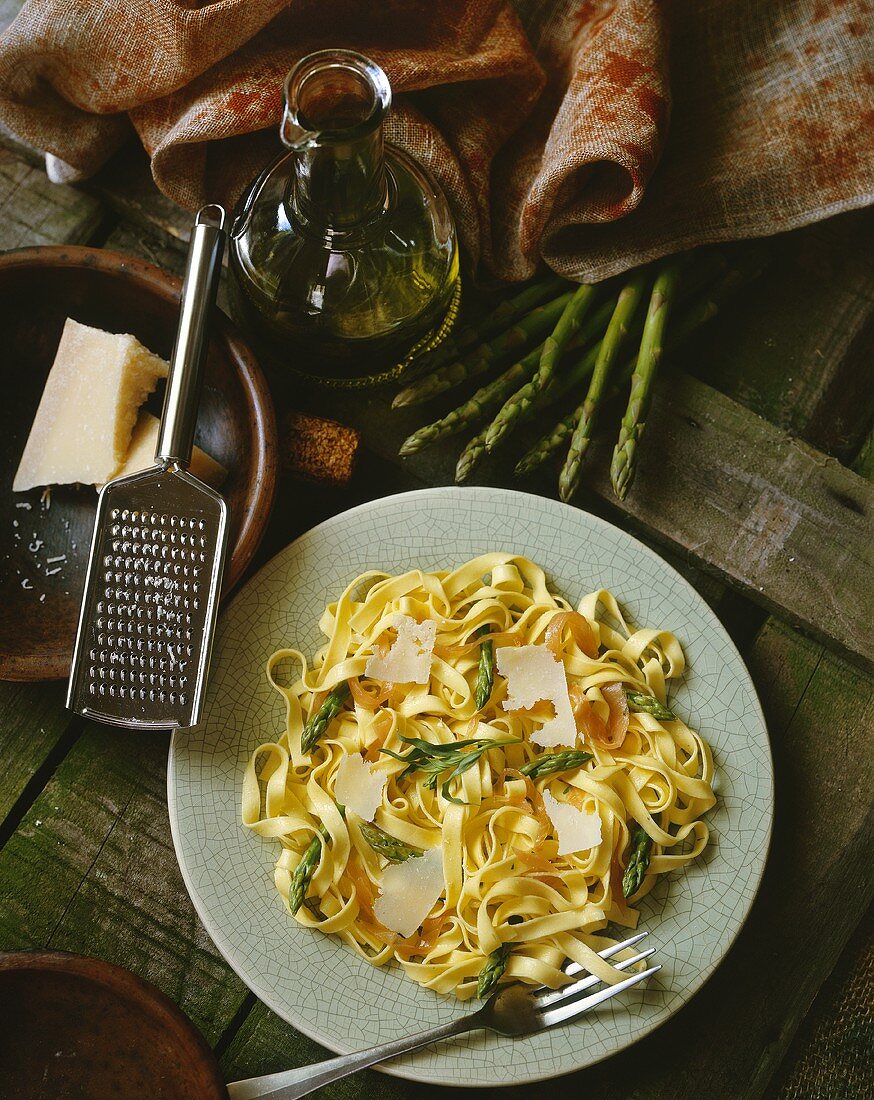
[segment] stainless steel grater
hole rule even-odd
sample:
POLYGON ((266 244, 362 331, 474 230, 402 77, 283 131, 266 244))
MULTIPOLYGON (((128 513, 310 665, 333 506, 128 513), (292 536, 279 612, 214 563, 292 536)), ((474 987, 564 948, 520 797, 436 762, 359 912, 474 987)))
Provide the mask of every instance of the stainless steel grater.
POLYGON ((192 232, 181 298, 179 327, 172 355, 154 468, 107 482, 99 494, 95 527, 68 690, 67 707, 78 714, 116 725, 150 729, 193 726, 199 720, 217 609, 227 536, 227 509, 223 498, 188 472, 199 401, 208 320, 215 301, 225 237, 225 212, 221 206, 206 206, 198 212, 192 232))

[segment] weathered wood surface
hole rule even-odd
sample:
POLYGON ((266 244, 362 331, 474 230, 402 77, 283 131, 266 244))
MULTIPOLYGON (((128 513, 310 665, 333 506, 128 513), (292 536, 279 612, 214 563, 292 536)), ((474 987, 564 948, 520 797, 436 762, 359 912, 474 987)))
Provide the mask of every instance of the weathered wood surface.
POLYGON ((0 767, 2 774, 0 785, 0 848, 9 831, 11 815, 21 800, 28 805, 27 791, 38 793, 47 776, 46 765, 60 745, 62 755, 66 750, 67 744, 76 734, 73 716, 63 708, 63 685, 54 683, 46 684, 1 682, 0 687, 0 767))
POLYGON ((101 203, 92 197, 70 188, 58 187, 49 183, 43 171, 28 164, 6 149, 0 148, 0 250, 59 242, 80 243, 90 239, 104 217, 101 203))
POLYGON ((91 954, 112 960, 157 983, 192 1018, 212 1044, 216 1042, 246 996, 244 986, 222 960, 200 924, 186 894, 175 859, 166 812, 166 775, 167 737, 89 725, 43 788, 0 854, 0 941, 6 949, 42 946, 91 954))
POLYGON ((874 421, 874 387, 871 383, 871 367, 874 350, 874 218, 868 209, 833 218, 767 242, 771 261, 756 285, 737 299, 676 357, 677 365, 763 416, 773 424, 849 464, 874 421))

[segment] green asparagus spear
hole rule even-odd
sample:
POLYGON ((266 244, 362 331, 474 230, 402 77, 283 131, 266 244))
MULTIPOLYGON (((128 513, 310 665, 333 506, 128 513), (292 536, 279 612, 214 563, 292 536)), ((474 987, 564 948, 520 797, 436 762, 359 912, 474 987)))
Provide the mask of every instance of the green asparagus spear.
POLYGON ((477 711, 481 711, 487 703, 492 693, 494 680, 494 664, 493 643, 487 636, 491 628, 487 625, 480 631, 484 638, 480 645, 480 650, 478 674, 475 689, 475 704, 477 711))
POLYGON ((611 371, 626 338, 637 311, 648 281, 648 272, 644 268, 635 273, 620 292, 613 314, 599 349, 598 356, 589 385, 572 437, 568 453, 559 480, 559 494, 562 501, 569 502, 578 488, 581 465, 589 444, 600 406, 604 397, 611 371))
POLYGON ((523 456, 516 465, 514 472, 517 476, 524 476, 538 468, 552 456, 572 434, 582 412, 582 404, 571 413, 562 418, 554 427, 537 441, 523 456))
MULTIPOLYGON (((546 402, 562 395, 588 377, 594 368, 600 346, 600 340, 578 361, 573 363, 543 388, 532 379, 508 397, 489 426, 485 442, 489 453, 521 422, 525 421, 546 402)), ((593 316, 584 331, 593 335, 603 333, 614 310, 616 299, 611 297, 593 316)), ((571 348, 579 345, 584 341, 573 341, 571 348)))
POLYGON ((631 836, 629 860, 622 881, 623 894, 626 898, 631 896, 639 890, 645 876, 651 858, 652 840, 643 828, 636 824, 631 836))
POLYGON ((457 461, 454 479, 457 485, 463 483, 472 473, 486 455, 485 442, 486 429, 483 429, 468 442, 460 454, 457 461))
POLYGON ((567 750, 556 753, 542 754, 523 766, 520 771, 534 780, 539 779, 558 772, 577 768, 592 759, 592 753, 579 750, 567 750))
POLYGON ((677 716, 668 708, 662 704, 652 695, 632 691, 626 688, 625 693, 630 709, 635 711, 648 713, 660 721, 672 721, 677 720, 677 716))
POLYGON ((392 836, 374 824, 362 823, 360 827, 360 831, 371 847, 390 862, 396 864, 401 863, 410 858, 417 858, 423 855, 423 850, 405 843, 392 836))
POLYGON ((477 996, 481 999, 486 999, 491 995, 506 969, 511 949, 510 944, 502 944, 490 953, 479 975, 477 987, 477 996))
POLYGON ((620 500, 624 499, 634 478, 637 444, 644 429, 652 397, 654 381, 662 354, 666 327, 676 292, 684 257, 670 257, 658 273, 653 287, 636 366, 631 382, 631 388, 627 407, 621 423, 619 437, 613 453, 611 465, 611 479, 615 493, 620 500))
POLYGON ((289 891, 289 905, 292 915, 296 914, 303 903, 312 877, 318 865, 322 848, 322 839, 328 839, 330 835, 322 823, 306 849, 292 876, 289 891))
POLYGON ((482 344, 459 359, 448 364, 419 379, 399 392, 392 401, 392 407, 397 408, 421 403, 453 387, 487 372, 500 359, 512 352, 517 353, 539 344, 554 326, 571 296, 569 292, 553 300, 535 308, 489 342, 482 344))
POLYGON ((550 380, 555 372, 563 350, 568 344, 573 335, 578 331, 586 314, 592 305, 598 292, 597 285, 581 284, 574 293, 566 305, 552 333, 544 343, 538 371, 534 381, 539 388, 543 388, 550 380))
MULTIPOLYGON (((668 334, 667 350, 671 351, 682 344, 695 331, 714 317, 738 287, 759 275, 759 268, 748 267, 731 269, 722 276, 714 287, 705 290, 695 298, 668 334)), ((538 467, 560 448, 573 431, 582 409, 582 404, 575 412, 565 417, 527 452, 516 466, 515 473, 519 475, 529 473, 538 467)), ((638 360, 636 354, 617 375, 618 379, 631 378, 638 360)), ((698 277, 698 268, 693 275, 698 277)))
POLYGON ((478 323, 460 328, 433 350, 423 355, 410 366, 403 376, 405 381, 412 381, 460 358, 463 354, 496 335, 535 308, 557 296, 568 287, 567 281, 553 274, 528 285, 513 297, 502 301, 478 323))
POLYGON ((339 712, 350 693, 348 682, 343 681, 332 689, 328 694, 317 712, 304 727, 301 738, 301 750, 305 753, 311 752, 326 731, 330 723, 339 712))
POLYGON ((477 738, 445 743, 433 743, 417 738, 401 735, 399 739, 412 746, 411 751, 405 755, 384 748, 379 751, 407 764, 400 774, 400 779, 419 769, 426 774, 425 787, 435 791, 442 774, 447 771, 451 773, 442 781, 441 792, 444 798, 458 805, 465 805, 463 801, 451 795, 449 791, 449 784, 476 764, 482 755, 492 748, 521 742, 520 738, 499 739, 477 738))

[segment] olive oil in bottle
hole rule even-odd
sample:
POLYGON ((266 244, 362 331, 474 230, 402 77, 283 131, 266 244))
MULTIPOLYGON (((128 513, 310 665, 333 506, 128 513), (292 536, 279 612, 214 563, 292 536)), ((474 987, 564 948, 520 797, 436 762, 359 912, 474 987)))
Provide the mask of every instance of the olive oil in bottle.
POLYGON ((272 372, 306 375, 323 382, 358 386, 400 360, 427 334, 440 328, 458 288, 457 235, 445 197, 426 171, 408 155, 384 140, 383 124, 392 100, 388 78, 375 63, 352 51, 330 50, 308 55, 293 69, 286 80, 281 135, 286 150, 251 185, 241 201, 232 232, 231 259, 235 310, 258 344, 269 346, 272 372))

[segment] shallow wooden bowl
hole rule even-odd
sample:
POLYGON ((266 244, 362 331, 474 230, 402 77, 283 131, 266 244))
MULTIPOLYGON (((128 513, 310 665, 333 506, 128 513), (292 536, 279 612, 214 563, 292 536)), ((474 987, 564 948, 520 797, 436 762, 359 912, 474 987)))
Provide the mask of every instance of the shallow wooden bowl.
MULTIPOLYGON (((0 255, 0 381, 3 387, 0 402, 0 679, 37 680, 60 678, 68 675, 97 502, 95 489, 84 486, 56 486, 44 501, 40 490, 13 494, 11 486, 67 316, 112 332, 132 333, 150 350, 169 359, 176 331, 181 280, 137 259, 95 248, 58 246, 25 249, 0 255)), ((230 532, 224 591, 232 589, 253 556, 268 520, 276 488, 276 431, 271 401, 259 366, 231 322, 217 310, 212 329, 195 441, 228 469, 229 475, 221 490, 229 506, 230 532)), ((160 416, 160 403, 153 394, 148 407, 160 416)))
POLYGON ((127 1100, 153 1100, 156 1096, 183 1100, 227 1100, 228 1095, 212 1051, 186 1016, 158 989, 123 968, 93 958, 59 952, 0 952, 0 1028, 4 1037, 0 1049, 0 1095, 21 1100, 42 1097, 123 1097, 127 1100))

